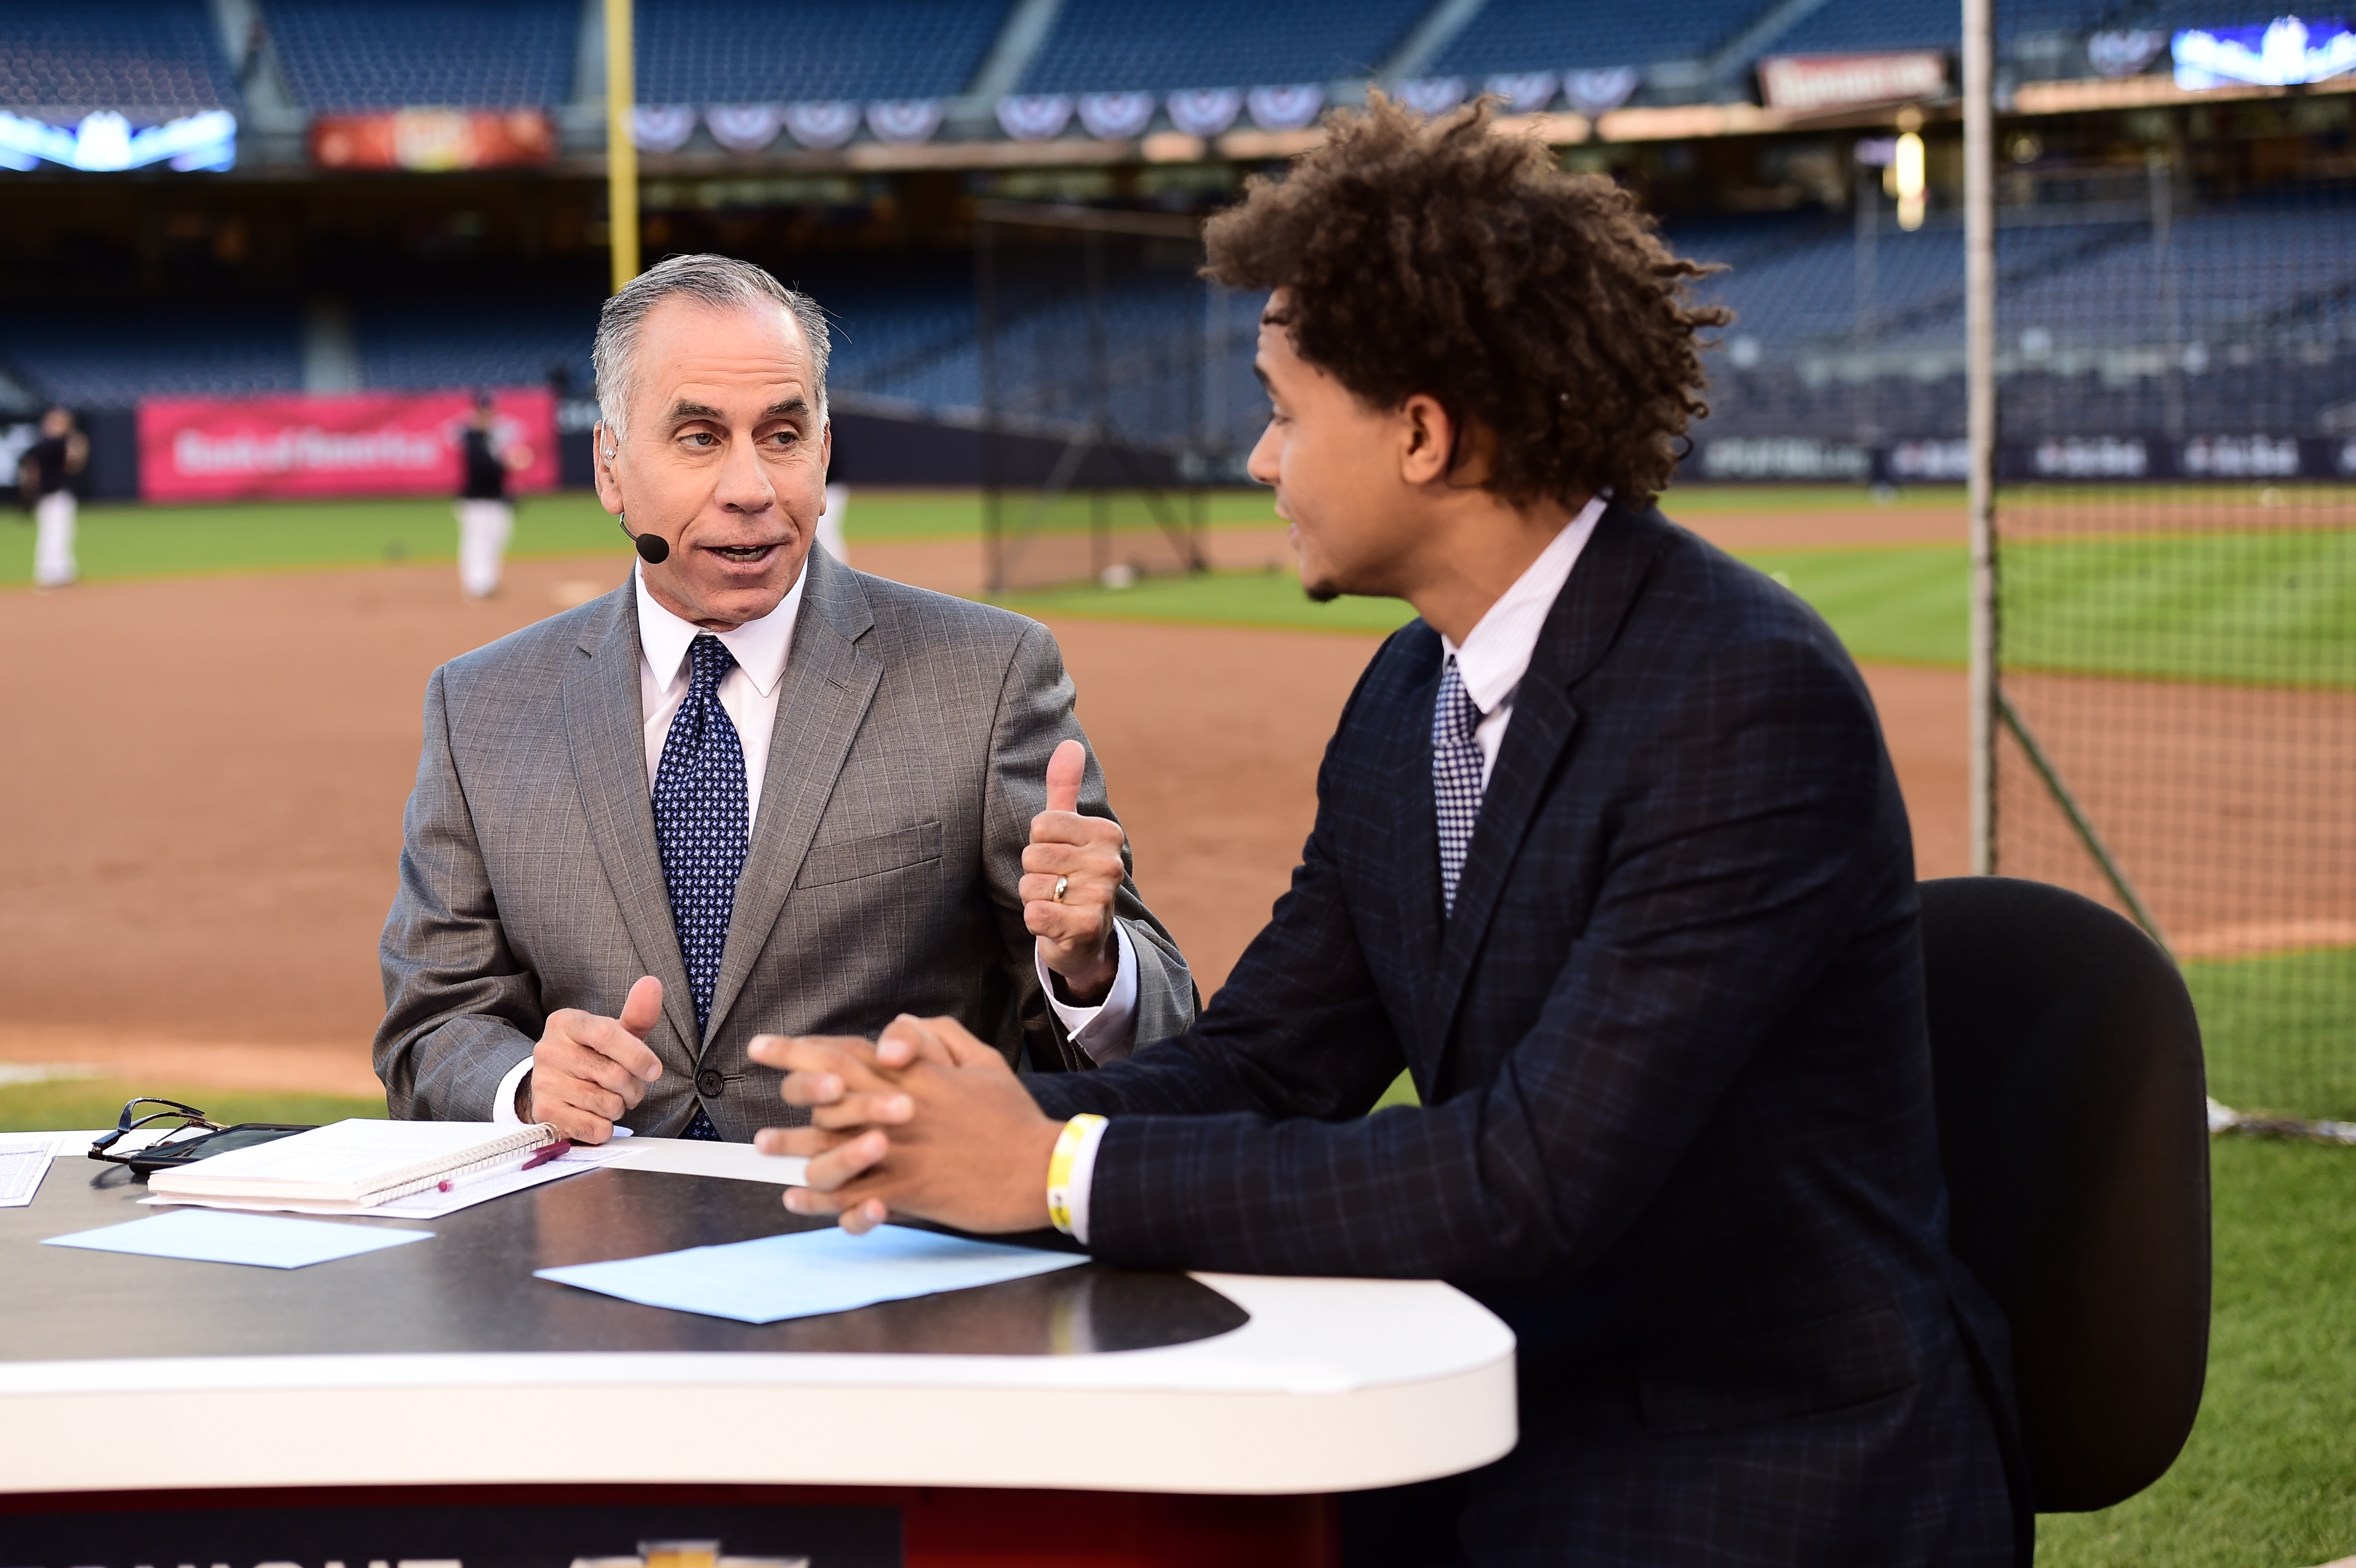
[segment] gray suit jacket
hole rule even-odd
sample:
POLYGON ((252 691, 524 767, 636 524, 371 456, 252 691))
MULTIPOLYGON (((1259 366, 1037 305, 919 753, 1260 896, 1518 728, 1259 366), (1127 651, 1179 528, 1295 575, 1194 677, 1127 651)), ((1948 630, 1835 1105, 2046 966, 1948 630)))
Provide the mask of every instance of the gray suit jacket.
MULTIPOLYGON (((664 982, 663 1017, 648 1041, 666 1070, 626 1123, 640 1133, 677 1134, 700 1099, 723 1138, 807 1118, 779 1102, 776 1072, 748 1061, 745 1047, 757 1033, 873 1034, 899 1012, 953 1015, 1013 1059, 1056 1069, 1086 1066, 1042 997, 1016 887, 1031 818, 1044 806, 1044 768, 1056 743, 1084 735, 1073 713, 1075 691, 1047 628, 1013 613, 857 573, 814 549, 782 686, 766 777, 704 1038, 699 1039, 657 848, 645 761, 633 583, 449 662, 429 679, 418 777, 405 814, 400 886, 380 944, 387 1006, 373 1056, 395 1117, 488 1120, 499 1080, 532 1050, 550 1011, 572 1006, 611 1017, 642 973, 664 982)), ((1190 1028, 1196 992, 1176 944, 1126 881, 1117 906, 1139 961, 1139 1044, 1190 1028)), ((1080 810, 1109 817, 1103 778, 1091 752, 1080 810)))

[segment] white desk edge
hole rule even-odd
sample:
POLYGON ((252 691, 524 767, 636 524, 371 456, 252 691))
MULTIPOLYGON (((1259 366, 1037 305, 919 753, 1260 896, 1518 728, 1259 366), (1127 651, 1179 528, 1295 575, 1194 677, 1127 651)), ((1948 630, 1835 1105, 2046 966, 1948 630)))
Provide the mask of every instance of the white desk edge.
MULTIPOLYGON (((712 1483, 1033 1488, 1190 1493, 1312 1493, 1398 1484, 1473 1468, 1509 1452, 1517 1436, 1512 1332, 1476 1302, 1440 1282, 1194 1275, 1251 1313, 1246 1327, 1207 1340, 1143 1350, 1060 1356, 748 1353, 485 1353, 166 1358, 0 1362, 0 1493, 380 1485, 712 1483), (176 1424, 203 1437, 137 1444, 88 1442, 89 1434, 176 1424)), ((781 1182, 784 1161, 762 1161, 746 1148, 649 1140, 622 1165, 781 1182)))

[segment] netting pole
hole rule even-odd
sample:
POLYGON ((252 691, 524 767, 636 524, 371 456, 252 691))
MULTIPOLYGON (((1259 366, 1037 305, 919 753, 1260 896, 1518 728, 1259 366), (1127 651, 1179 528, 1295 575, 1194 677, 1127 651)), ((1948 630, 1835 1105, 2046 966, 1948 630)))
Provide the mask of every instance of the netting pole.
POLYGON ((1997 444, 1997 407, 1994 357, 1996 286, 1992 0, 1962 0, 1965 183, 1967 408, 1970 560, 1968 659, 1970 848, 1974 874, 1989 874, 1995 868, 1996 630, 1994 511, 1997 444))
POLYGON ((994 595, 1004 590, 1007 577, 1001 485, 996 325, 997 302, 996 228, 987 211, 978 214, 975 225, 976 306, 980 416, 979 432, 983 487, 983 539, 986 592, 994 595))
POLYGON ((604 0, 606 81, 606 129, 609 213, 608 223, 613 290, 617 293, 640 272, 637 170, 632 121, 635 104, 633 0, 604 0))

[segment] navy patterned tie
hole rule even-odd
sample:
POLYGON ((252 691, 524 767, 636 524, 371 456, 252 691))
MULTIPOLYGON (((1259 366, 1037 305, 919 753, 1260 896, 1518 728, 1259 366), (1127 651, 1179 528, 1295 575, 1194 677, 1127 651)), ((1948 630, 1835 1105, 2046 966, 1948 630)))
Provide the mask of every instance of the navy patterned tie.
MULTIPOLYGON (((736 661, 717 636, 696 635, 690 648, 691 671, 688 692, 673 719, 659 764, 652 802, 658 846, 701 1040, 708 1022, 740 875, 748 848, 747 786, 740 736, 718 697, 718 686, 736 661)), ((685 1137, 712 1140, 718 1136, 700 1100, 685 1137)))
POLYGON ((1482 755, 1473 732, 1483 714, 1465 688, 1456 658, 1448 656, 1439 686, 1432 723, 1432 774, 1442 892, 1445 908, 1451 914, 1480 807, 1483 791, 1482 755))

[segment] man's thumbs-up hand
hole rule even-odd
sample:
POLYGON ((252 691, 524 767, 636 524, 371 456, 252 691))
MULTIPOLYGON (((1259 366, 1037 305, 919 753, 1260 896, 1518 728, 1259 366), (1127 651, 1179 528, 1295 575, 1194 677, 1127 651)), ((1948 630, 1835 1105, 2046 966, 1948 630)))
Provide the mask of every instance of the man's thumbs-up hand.
POLYGON ((1019 887, 1027 927, 1037 938, 1042 962, 1061 980, 1066 1001, 1087 1006, 1101 1002, 1108 993, 1118 970, 1118 948, 1114 939, 1114 901, 1124 877, 1125 834, 1116 822, 1078 813, 1078 797, 1087 757, 1084 744, 1068 739, 1056 748, 1046 771, 1046 809, 1034 817, 1019 887))

